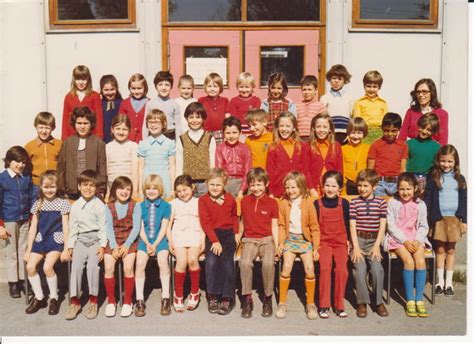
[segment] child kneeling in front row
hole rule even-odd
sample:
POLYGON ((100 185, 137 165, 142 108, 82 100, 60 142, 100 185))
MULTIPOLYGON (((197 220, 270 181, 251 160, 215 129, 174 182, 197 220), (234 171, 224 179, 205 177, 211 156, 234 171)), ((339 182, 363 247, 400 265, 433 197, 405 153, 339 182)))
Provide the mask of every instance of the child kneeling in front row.
POLYGON ((306 179, 302 173, 296 171, 292 171, 286 175, 283 181, 285 192, 285 196, 279 205, 279 219, 278 224, 279 230, 278 243, 278 255, 283 257, 283 266, 279 283, 280 287, 279 304, 276 312, 276 316, 279 320, 285 318, 287 311, 287 307, 286 303, 291 273, 296 256, 299 255, 304 265, 305 275, 306 297, 306 314, 308 319, 313 320, 317 318, 317 310, 314 301, 316 280, 315 282, 314 264, 319 258, 320 229, 318 223, 315 210, 312 203, 306 183, 306 179))
POLYGON ((265 170, 259 167, 250 170, 247 175, 247 183, 249 186, 250 195, 245 196, 241 201, 242 225, 240 235, 243 236, 242 241, 242 252, 240 262, 240 273, 242 284, 242 295, 244 296, 241 315, 244 318, 250 318, 253 310, 252 290, 253 272, 254 260, 259 257, 262 263, 262 274, 264 291, 263 308, 261 313, 263 317, 268 317, 272 316, 272 299, 274 284, 274 274, 275 270, 274 265, 275 250, 278 245, 278 204, 276 200, 268 196, 267 191, 269 183, 269 177, 265 170))
POLYGON ((231 312, 235 304, 235 277, 234 256, 239 237, 238 232, 238 227, 237 206, 235 200, 230 194, 225 192, 226 176, 224 170, 217 168, 212 168, 207 179, 208 193, 199 198, 198 206, 201 225, 206 235, 205 253, 206 259, 206 283, 209 300, 208 309, 210 313, 217 313, 221 315, 226 315, 231 312))
POLYGON ((380 249, 385 235, 387 205, 385 200, 379 197, 374 197, 374 189, 378 181, 378 176, 373 170, 367 169, 363 169, 357 174, 356 181, 359 197, 352 199, 350 203, 350 228, 352 243, 352 252, 351 259, 353 263, 353 274, 356 288, 357 302, 357 316, 364 319, 367 315, 367 306, 370 302, 369 292, 367 284, 367 261, 369 266, 373 284, 372 289, 375 293, 375 299, 376 313, 383 318, 389 315, 384 305, 382 297, 384 277, 384 271, 381 262, 382 258, 380 249))
POLYGON ((75 319, 81 309, 81 305, 79 295, 81 289, 83 269, 84 265, 87 264, 87 276, 89 295, 89 301, 84 310, 86 318, 91 319, 97 317, 98 307, 99 277, 100 268, 99 263, 103 260, 104 254, 104 249, 107 243, 105 205, 96 195, 98 180, 98 176, 96 172, 92 170, 85 170, 77 178, 78 189, 80 193, 81 197, 72 205, 69 220, 69 235, 67 247, 72 258, 70 289, 71 303, 65 318, 69 320, 75 319))

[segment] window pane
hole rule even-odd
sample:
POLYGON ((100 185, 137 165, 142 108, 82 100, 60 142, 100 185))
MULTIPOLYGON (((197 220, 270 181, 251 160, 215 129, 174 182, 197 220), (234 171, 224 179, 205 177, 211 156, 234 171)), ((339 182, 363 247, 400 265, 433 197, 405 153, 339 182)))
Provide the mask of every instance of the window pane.
POLYGON ((292 0, 291 2, 287 0, 248 0, 248 12, 247 16, 249 21, 320 21, 320 0, 292 0))
POLYGON ((281 72, 285 74, 286 79, 288 86, 298 86, 304 72, 304 46, 283 46, 279 47, 261 47, 260 58, 260 86, 268 86, 267 82, 269 75, 275 72, 281 72))
POLYGON ((176 21, 241 21, 241 0, 168 0, 169 22, 176 21))
POLYGON ((430 16, 430 0, 360 0, 360 19, 402 20, 429 20, 430 16))
POLYGON ((213 72, 218 73, 221 77, 225 86, 228 84, 227 79, 228 53, 228 47, 184 47, 185 67, 185 74, 192 75, 196 86, 202 86, 206 76, 213 72))
POLYGON ((117 19, 128 19, 128 0, 91 0, 87 1, 67 0, 57 0, 58 16, 58 20, 72 20, 117 19))

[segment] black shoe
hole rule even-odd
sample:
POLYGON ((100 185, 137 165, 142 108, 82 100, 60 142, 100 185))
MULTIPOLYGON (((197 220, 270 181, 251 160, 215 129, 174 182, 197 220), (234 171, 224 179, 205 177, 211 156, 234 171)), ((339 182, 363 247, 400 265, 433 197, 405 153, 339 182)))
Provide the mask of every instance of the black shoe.
POLYGON ((452 287, 447 287, 445 290, 445 295, 448 297, 453 297, 454 295, 454 291, 452 287))
POLYGON ((54 299, 51 299, 49 304, 49 308, 48 313, 50 315, 55 315, 59 313, 59 304, 58 300, 54 299))
POLYGON ((229 314, 232 310, 235 302, 234 299, 224 299, 219 303, 218 314, 221 315, 225 315, 229 314))
POLYGON ((20 298, 21 296, 20 288, 18 282, 9 282, 9 292, 11 297, 14 298, 20 298))
POLYGON ((272 296, 264 296, 264 298, 261 316, 264 317, 270 317, 273 315, 272 302, 272 296))
POLYGON ((209 296, 208 305, 208 311, 211 313, 217 313, 219 309, 219 304, 218 300, 216 296, 209 296))
POLYGON ((242 305, 241 317, 244 318, 250 318, 252 317, 253 305, 253 301, 251 295, 246 295, 243 300, 242 305))
POLYGON ((438 295, 442 295, 444 294, 444 290, 443 289, 440 285, 436 285, 435 291, 435 295, 440 296, 438 295))
POLYGON ((29 306, 25 309, 26 314, 31 314, 36 313, 39 309, 44 308, 47 306, 47 301, 45 297, 41 300, 36 300, 38 299, 34 298, 33 299, 29 306))

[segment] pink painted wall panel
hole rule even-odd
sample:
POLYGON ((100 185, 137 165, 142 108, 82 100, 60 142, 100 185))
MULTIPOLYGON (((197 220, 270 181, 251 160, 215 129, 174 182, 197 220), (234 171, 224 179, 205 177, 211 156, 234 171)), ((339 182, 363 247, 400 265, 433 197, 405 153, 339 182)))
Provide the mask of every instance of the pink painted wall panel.
MULTIPOLYGON (((178 97, 179 93, 177 88, 179 77, 184 74, 184 47, 197 46, 197 47, 216 46, 228 46, 228 86, 221 95, 230 99, 237 94, 235 83, 237 77, 240 72, 241 49, 240 44, 240 31, 235 31, 185 30, 169 30, 170 57, 170 70, 176 81, 170 97, 178 97)), ((195 88, 194 96, 196 99, 205 95, 202 88, 195 88)))

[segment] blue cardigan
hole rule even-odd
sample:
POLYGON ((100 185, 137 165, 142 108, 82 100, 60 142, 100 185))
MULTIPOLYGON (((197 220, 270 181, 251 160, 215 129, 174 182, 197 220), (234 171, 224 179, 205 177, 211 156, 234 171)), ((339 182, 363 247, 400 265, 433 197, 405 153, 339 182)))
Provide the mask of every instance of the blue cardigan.
MULTIPOLYGON (((428 175, 424 198, 426 204, 428 209, 428 219, 430 227, 434 227, 436 222, 442 219, 440 207, 439 196, 439 189, 433 179, 431 175, 428 175)), ((467 223, 467 188, 458 190, 458 208, 455 214, 456 217, 460 219, 460 222, 467 223)), ((465 178, 461 176, 463 182, 466 183, 465 178)))
POLYGON ((13 222, 25 220, 29 218, 31 208, 37 197, 37 191, 33 184, 30 176, 25 175, 12 178, 8 172, 8 170, 4 170, 0 175, 0 223, 5 222, 13 222))

